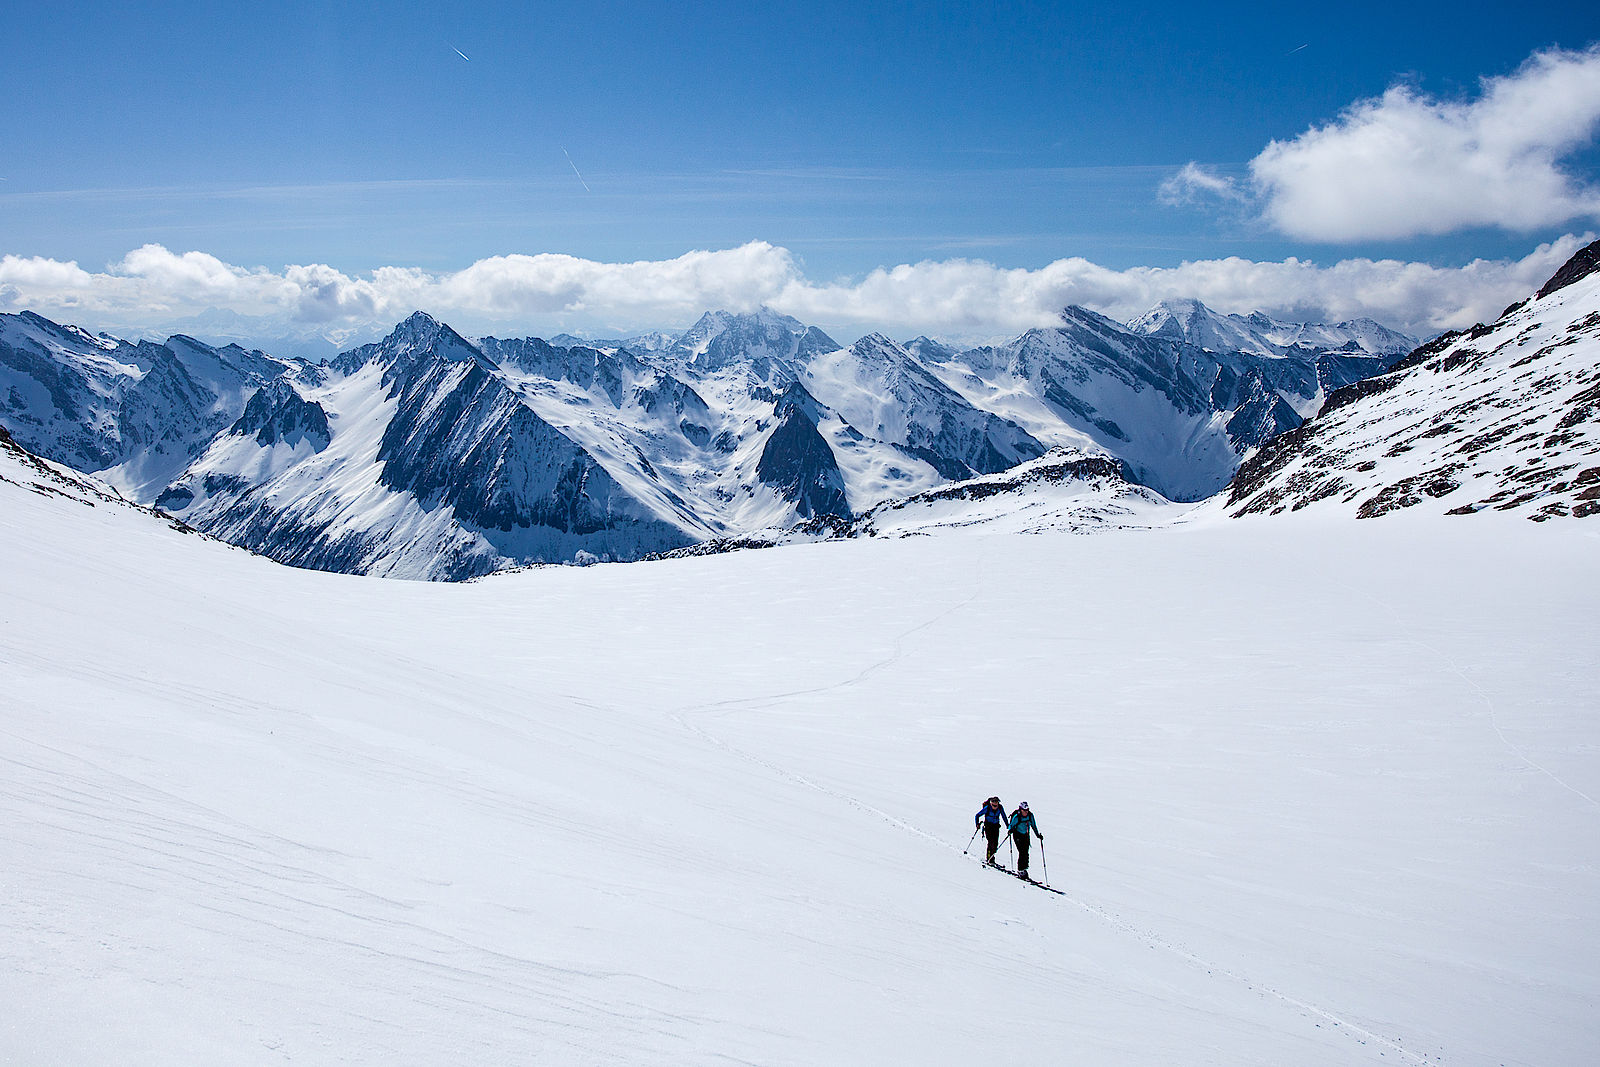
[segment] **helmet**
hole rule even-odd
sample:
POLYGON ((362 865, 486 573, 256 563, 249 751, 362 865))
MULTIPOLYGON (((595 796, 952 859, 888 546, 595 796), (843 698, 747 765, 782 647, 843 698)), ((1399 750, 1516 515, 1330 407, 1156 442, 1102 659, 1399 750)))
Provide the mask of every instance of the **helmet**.
POLYGON ((1028 810, 1028 803, 1024 801, 1019 803, 1018 808, 1021 810, 1028 810))

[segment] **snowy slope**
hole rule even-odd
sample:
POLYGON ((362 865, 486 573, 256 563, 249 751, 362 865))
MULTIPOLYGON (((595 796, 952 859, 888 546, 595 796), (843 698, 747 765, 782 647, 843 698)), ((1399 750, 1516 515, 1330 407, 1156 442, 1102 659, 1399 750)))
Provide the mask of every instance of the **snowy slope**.
POLYGON ((836 352, 815 355, 805 364, 800 378, 809 392, 858 432, 875 441, 897 446, 907 457, 924 461, 942 479, 962 479, 977 474, 995 473, 1042 454, 1044 448, 1019 425, 972 406, 939 379, 906 349, 880 334, 871 334, 836 352))
MULTIPOLYGON (((123 497, 110 485, 66 466, 39 457, 21 446, 4 427, 0 425, 0 481, 9 487, 8 491, 27 491, 54 501, 70 502, 89 508, 100 508, 113 512, 131 512, 167 526, 171 529, 199 540, 211 540, 207 536, 157 509, 140 505, 123 497)), ((144 523, 136 523, 134 528, 141 528, 144 523)))
POLYGON ((763 309, 757 313, 737 314, 724 311, 708 312, 670 346, 659 351, 664 359, 702 375, 731 370, 741 372, 755 382, 779 389, 796 379, 799 367, 812 355, 837 350, 840 346, 819 329, 808 327, 791 317, 763 309))
POLYGON ((1269 444, 1242 469, 1229 490, 1226 507, 1234 515, 1275 513, 1306 508, 1372 517, 1403 508, 1458 515, 1493 508, 1539 519, 1600 514, 1600 273, 1577 274, 1569 282, 1510 309, 1495 323, 1438 339, 1409 356, 1392 373, 1354 385, 1332 397, 1320 417, 1269 444))
POLYGON ((0 814, 7 906, 0 910, 0 1060, 23 1063, 957 1063, 1588 1064, 1600 1038, 1600 875, 1596 869, 1596 541, 1578 524, 1284 521, 1078 537, 959 537, 861 541, 645 565, 539 570, 463 585, 397 583, 284 568, 189 536, 127 509, 93 508, 0 481, 0 659, 7 671, 0 814), (982 869, 963 854, 977 800, 994 792, 1037 811, 1056 897, 982 869))
POLYGON ((756 528, 791 520, 796 515, 795 502, 765 483, 754 470, 774 420, 776 396, 764 386, 754 387, 734 372, 699 379, 673 366, 673 361, 648 360, 627 349, 558 348, 537 339, 482 338, 478 343, 501 377, 534 412, 597 457, 636 497, 655 501, 657 513, 672 515, 687 534, 700 539, 730 529, 756 528))
POLYGON ((970 532, 986 534, 1083 532, 1163 526, 1178 520, 1186 510, 1145 487, 1127 482, 1116 460, 1059 449, 1007 471, 941 486, 902 500, 887 501, 866 512, 853 525, 850 536, 904 536, 970 532))

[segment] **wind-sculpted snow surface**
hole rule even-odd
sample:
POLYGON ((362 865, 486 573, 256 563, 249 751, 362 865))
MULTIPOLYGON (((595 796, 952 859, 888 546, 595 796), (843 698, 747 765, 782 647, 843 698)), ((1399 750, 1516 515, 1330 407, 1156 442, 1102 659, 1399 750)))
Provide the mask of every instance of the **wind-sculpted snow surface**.
POLYGON ((1588 1065, 1596 1048, 1600 969, 1595 646, 1600 559, 1583 524, 1474 521, 1216 523, 1111 534, 874 539, 643 565, 539 569, 463 585, 387 582, 287 568, 174 530, 153 516, 46 492, 0 449, 0 662, 6 666, 0 816, 6 906, 0 910, 0 1061, 23 1063, 928 1063, 1588 1065), (1033 861, 1064 897, 995 876, 964 854, 978 800, 1030 801, 1046 839, 1033 861))
MULTIPOLYGON (((1266 445, 1239 473, 1228 491, 1227 508, 1234 515, 1273 514, 1309 508, 1373 517, 1404 509, 1461 515, 1486 510, 1509 511, 1536 519, 1600 514, 1600 273, 1565 271, 1566 283, 1509 310, 1496 323, 1440 338, 1407 357, 1390 373, 1335 392, 1319 417, 1266 445)), ((1578 254, 1594 258, 1594 245, 1578 254)))

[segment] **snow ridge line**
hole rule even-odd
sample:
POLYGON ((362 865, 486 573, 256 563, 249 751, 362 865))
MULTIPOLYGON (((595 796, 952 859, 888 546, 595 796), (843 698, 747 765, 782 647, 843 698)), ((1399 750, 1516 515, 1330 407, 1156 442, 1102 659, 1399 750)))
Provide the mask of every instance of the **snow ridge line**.
MULTIPOLYGON (((686 706, 668 715, 685 729, 727 753, 768 770, 779 777, 825 795, 953 852, 961 851, 953 843, 863 801, 726 742, 688 719, 690 713, 724 709, 719 715, 728 715, 743 707, 753 710, 787 697, 832 692, 855 684, 904 657, 904 640, 971 604, 982 590, 981 574, 978 585, 966 599, 897 636, 892 653, 849 679, 824 686, 754 698, 746 698, 686 706)), ((1385 1046, 1413 1064, 1432 1065, 1443 1061, 1406 1048, 1396 1040, 1378 1034, 1315 1005, 1252 980, 1245 975, 1213 963, 1115 915, 1103 907, 1081 899, 1063 890, 1060 897, 1108 925, 1112 929, 1184 960, 1214 976, 1220 975, 1243 985, 1248 990, 1268 995, 1287 1005, 1325 1020, 1363 1045, 1369 1042, 1385 1046)))

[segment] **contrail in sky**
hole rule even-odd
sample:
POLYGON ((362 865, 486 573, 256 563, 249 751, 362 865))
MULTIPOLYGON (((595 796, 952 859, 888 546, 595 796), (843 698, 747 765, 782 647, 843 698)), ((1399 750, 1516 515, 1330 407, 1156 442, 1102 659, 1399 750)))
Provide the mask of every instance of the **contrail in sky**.
POLYGON ((570 155, 563 146, 562 150, 574 172, 578 177, 580 182, 587 192, 592 192, 571 159, 570 155))
POLYGON ((1284 54, 1286 55, 1292 55, 1310 46, 1307 44, 1303 44, 1294 49, 1284 54))
POLYGON ((452 50, 456 52, 462 59, 470 62, 470 59, 463 53, 459 49, 452 46, 452 50))

